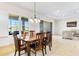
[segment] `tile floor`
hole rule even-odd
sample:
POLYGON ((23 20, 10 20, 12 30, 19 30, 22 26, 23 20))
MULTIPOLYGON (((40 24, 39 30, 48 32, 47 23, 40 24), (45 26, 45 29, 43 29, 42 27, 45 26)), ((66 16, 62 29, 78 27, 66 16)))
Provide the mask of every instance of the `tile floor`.
MULTIPOLYGON (((52 42, 53 42, 52 46, 52 50, 50 52, 48 48, 47 49, 47 55, 44 56, 79 56, 79 40, 77 39, 70 40, 68 39, 62 39, 62 37, 60 36, 53 36, 53 38, 52 42)), ((37 51, 37 56, 42 56, 42 54, 40 50, 38 53, 37 51)), ((6 56, 13 56, 14 54, 14 52, 11 53, 6 56)), ((27 54, 23 54, 22 56, 27 56, 27 54)), ((31 53, 32 56, 35 56, 33 55, 35 54, 31 53)))

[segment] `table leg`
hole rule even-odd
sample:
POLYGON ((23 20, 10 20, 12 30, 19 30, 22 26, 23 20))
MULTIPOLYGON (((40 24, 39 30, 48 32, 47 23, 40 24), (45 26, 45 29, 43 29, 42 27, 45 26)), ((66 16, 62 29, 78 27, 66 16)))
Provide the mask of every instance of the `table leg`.
POLYGON ((30 45, 28 41, 27 43, 27 53, 29 57, 30 55, 30 45))

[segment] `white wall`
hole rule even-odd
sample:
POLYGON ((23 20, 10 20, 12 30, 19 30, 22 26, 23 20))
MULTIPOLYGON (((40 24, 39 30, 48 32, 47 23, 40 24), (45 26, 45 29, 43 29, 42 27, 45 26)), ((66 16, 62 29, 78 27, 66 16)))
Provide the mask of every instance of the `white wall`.
POLYGON ((55 25, 55 19, 47 19, 44 21, 51 22, 52 22, 52 33, 54 36, 55 32, 55 27, 56 23, 55 25))
MULTIPOLYGON (((20 25, 22 25, 21 22, 21 16, 24 16, 30 18, 31 17, 33 13, 28 11, 29 10, 25 10, 19 7, 14 6, 6 3, 0 3, 0 46, 1 46, 7 45, 13 43, 13 37, 10 35, 8 35, 8 23, 9 19, 8 18, 9 14, 19 15, 18 16, 20 17, 19 20, 19 25, 20 25)), ((39 23, 35 23, 29 22, 29 30, 35 30, 37 32, 41 31, 40 30, 40 28, 39 30, 40 26, 39 23)), ((19 29, 20 32, 22 29, 22 27, 20 26, 19 29)))
POLYGON ((36 32, 40 32, 40 24, 38 23, 33 22, 29 22, 29 30, 34 30, 36 32))
POLYGON ((77 19, 66 19, 64 20, 56 20, 55 23, 55 34, 58 35, 62 35, 62 32, 65 30, 75 30, 75 29, 79 30, 79 20, 77 19), (67 24, 66 23, 71 21, 77 21, 77 27, 67 27, 67 24))
MULTIPOLYGON (((18 7, 11 5, 10 5, 6 3, 0 3, 0 46, 8 45, 9 44, 13 43, 13 39, 11 35, 10 37, 8 34, 8 19, 9 21, 8 16, 10 14, 12 14, 20 16, 20 17, 23 16, 30 18, 32 16, 32 12, 30 12, 19 7, 18 7)), ((33 24, 32 23, 28 23, 31 25, 29 25, 30 29, 34 29, 35 28, 33 24), (33 26, 33 27, 32 28, 32 26, 33 26)), ((35 30, 39 31, 38 28, 38 24, 35 24, 37 28, 35 30)), ((21 31, 21 26, 19 30, 21 31)), ((21 21, 19 24, 21 25, 21 21)), ((20 20, 19 19, 19 21, 20 21, 20 20)))
MULTIPOLYGON (((26 10, 16 6, 8 4, 9 3, 0 3, 0 47, 6 45, 13 43, 13 37, 10 35, 8 35, 8 23, 9 19, 8 18, 9 14, 12 14, 20 16, 18 17, 24 16, 28 18, 32 18, 30 17, 33 16, 33 12, 26 10)), ((40 31, 40 27, 39 23, 33 23, 29 22, 29 29, 32 30, 36 30, 34 31, 39 32, 40 31)), ((21 21, 21 18, 19 18, 19 24, 22 25, 20 21, 21 21)), ((21 29, 21 25, 19 28, 20 32, 22 28, 21 29)), ((53 22, 53 20, 49 21, 51 22, 53 22)), ((46 20, 48 21, 50 20, 46 20)))

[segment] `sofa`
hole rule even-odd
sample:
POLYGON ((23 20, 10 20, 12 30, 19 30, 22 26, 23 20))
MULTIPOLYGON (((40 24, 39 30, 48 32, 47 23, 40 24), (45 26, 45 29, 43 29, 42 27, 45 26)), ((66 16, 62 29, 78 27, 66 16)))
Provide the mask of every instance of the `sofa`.
POLYGON ((62 37, 64 39, 71 39, 71 40, 75 38, 79 38, 79 30, 65 30, 64 32, 63 30, 62 37))

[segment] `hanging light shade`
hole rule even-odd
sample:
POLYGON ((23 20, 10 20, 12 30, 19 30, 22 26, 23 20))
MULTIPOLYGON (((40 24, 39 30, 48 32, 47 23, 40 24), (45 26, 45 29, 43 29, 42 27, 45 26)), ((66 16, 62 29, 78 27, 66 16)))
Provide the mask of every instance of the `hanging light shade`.
POLYGON ((36 14, 36 2, 34 2, 34 18, 29 20, 32 22, 39 23, 40 21, 41 20, 37 19, 36 14))
POLYGON ((38 19, 39 24, 40 23, 40 19, 38 19))
POLYGON ((30 20, 30 22, 34 23, 34 20, 32 18, 28 20, 30 20))

